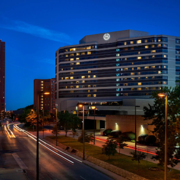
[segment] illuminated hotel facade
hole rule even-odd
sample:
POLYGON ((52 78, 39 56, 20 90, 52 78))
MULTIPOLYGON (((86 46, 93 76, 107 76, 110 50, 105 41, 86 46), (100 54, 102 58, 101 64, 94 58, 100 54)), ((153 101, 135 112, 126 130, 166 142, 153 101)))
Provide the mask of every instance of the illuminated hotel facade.
POLYGON ((129 30, 123 30, 125 31, 120 31, 90 35, 86 36, 80 40, 78 45, 74 45, 61 47, 56 51, 56 93, 55 97, 59 110, 66 110, 71 111, 75 110, 75 107, 78 102, 90 102, 88 103, 98 102, 101 104, 109 102, 124 102, 129 105, 137 99, 141 102, 141 99, 148 104, 149 98, 153 91, 161 90, 164 86, 173 87, 176 85, 176 81, 180 74, 180 37, 169 36, 165 35, 149 35, 148 32, 129 30))

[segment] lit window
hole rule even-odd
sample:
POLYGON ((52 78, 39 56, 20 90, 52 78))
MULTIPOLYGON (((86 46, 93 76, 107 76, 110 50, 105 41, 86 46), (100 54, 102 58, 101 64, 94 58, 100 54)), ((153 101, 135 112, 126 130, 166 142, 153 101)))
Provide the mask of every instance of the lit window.
POLYGON ((133 89, 135 88, 131 88, 131 91, 135 90, 133 89))
POLYGON ((96 94, 93 94, 93 97, 96 97, 96 94))
POLYGON ((97 92, 97 89, 94 89, 94 92, 97 92))
POLYGON ((40 102, 43 103, 43 101, 40 102))
POLYGON ((141 88, 137 88, 137 90, 141 90, 141 88))
POLYGON ((76 81, 76 83, 79 83, 79 81, 76 81))
POLYGON ((137 59, 141 59, 143 57, 137 57, 137 59))
POLYGON ((64 56, 67 57, 68 57, 68 53, 67 55, 64 56))
POLYGON ((136 78, 131 78, 131 80, 134 80, 136 78))
POLYGON ((70 79, 73 79, 73 76, 71 76, 70 79))
POLYGON ((145 46, 146 50, 148 47, 149 46, 145 46))
POLYGON ((142 40, 137 40, 137 44, 143 43, 142 42, 142 40))
POLYGON ((121 64, 116 64, 116 66, 119 66, 121 64))
POLYGON ((118 86, 119 86, 119 82, 118 84, 115 85, 118 86))
POLYGON ((43 84, 40 85, 43 86, 43 84))
POLYGON ((93 87, 96 87, 96 85, 93 85, 93 87))
POLYGON ((124 59, 127 60, 127 58, 124 59))
POLYGON ((127 42, 124 42, 124 45, 127 45, 127 42))
POLYGON ((132 75, 134 75, 133 71, 131 74, 132 75))
POLYGON ((70 78, 69 77, 65 77, 66 80, 70 78))
POLYGON ((158 39, 158 42, 161 42, 161 39, 158 39))
POLYGON ((82 82, 83 83, 85 83, 84 79, 82 82))
POLYGON ((120 69, 116 69, 116 71, 120 71, 120 69))
POLYGON ((150 46, 153 48, 156 46, 154 45, 150 46))
POLYGON ((158 47, 161 47, 161 44, 158 44, 158 47))
POLYGON ((167 68, 165 65, 164 68, 167 68))
POLYGON ((146 66, 143 68, 148 69, 149 69, 149 66, 146 66))
POLYGON ((70 72, 70 74, 74 74, 74 72, 70 72))
POLYGON ((154 54, 152 57, 153 58, 155 58, 154 54))
POLYGON ((76 88, 79 88, 79 86, 76 86, 76 88))
POLYGON ((70 65, 74 65, 74 63, 70 63, 70 65))
POLYGON ((130 40, 130 44, 133 44, 135 42, 131 41, 130 40))
POLYGON ((85 55, 85 52, 82 52, 81 55, 85 55))
POLYGON ((138 53, 139 54, 141 54, 140 50, 138 53))
POLYGON ((76 65, 80 65, 80 62, 77 62, 76 65))
POLYGON ((40 105, 43 106, 43 104, 40 105))
POLYGON ((144 88, 147 90, 149 90, 149 88, 147 87, 144 88))
POLYGON ((121 50, 117 49, 116 49, 117 52, 121 50))
POLYGON ((92 52, 87 52, 88 55, 92 54, 90 53, 92 52))
POLYGON ((117 75, 116 73, 116 76, 120 76, 119 72, 117 75))
POLYGON ((43 83, 43 81, 40 82, 43 83))
POLYGON ((121 60, 117 59, 116 59, 117 62, 121 60))
POLYGON ((147 43, 148 42, 146 38, 144 42, 147 43))
POLYGON ((119 96, 119 93, 116 93, 116 96, 119 96))
POLYGON ((70 58, 70 61, 74 61, 74 58, 70 58))
POLYGON ((124 68, 124 70, 128 70, 128 68, 124 68))
POLYGON ((85 76, 81 76, 81 78, 85 78, 85 76))
MULTIPOLYGON (((138 72, 138 75, 142 74, 140 73, 142 72, 138 72)), ((139 78, 140 80, 140 77, 139 78)))
POLYGON ((81 53, 76 53, 76 56, 79 56, 80 54, 81 53))
POLYGON ((90 78, 90 75, 88 75, 88 78, 90 78))
POLYGON ((116 91, 119 91, 119 88, 117 88, 116 91))
POLYGON ((74 56, 74 54, 70 54, 70 56, 74 56))
POLYGON ((124 83, 124 86, 128 86, 128 83, 124 83))
POLYGON ((67 89, 67 86, 64 87, 67 89))
POLYGON ((91 97, 91 94, 88 94, 87 97, 91 97))
POLYGON ((164 54, 164 58, 167 58, 166 54, 165 56, 164 54))
POLYGON ((91 71, 88 71, 88 73, 91 73, 91 71))
POLYGON ((43 97, 43 95, 40 96, 43 97))
POLYGON ((87 91, 90 92, 90 90, 87 91))
POLYGON ((74 93, 73 89, 71 92, 70 90, 70 93, 74 93))
POLYGON ((161 71, 158 71, 158 74, 161 74, 161 71))
POLYGON ((91 46, 87 46, 89 47, 86 47, 86 49, 91 49, 91 46))
POLYGON ((116 54, 116 56, 119 56, 121 54, 116 54))
POLYGON ((91 87, 91 85, 88 85, 88 87, 91 87))
POLYGON ((134 70, 134 67, 132 67, 132 70, 134 70))
POLYGON ((151 66, 151 68, 155 68, 155 66, 151 66))
POLYGON ((93 75, 93 78, 96 78, 96 75, 93 75))
POLYGON ((116 79, 116 81, 119 81, 119 79, 116 79))
POLYGON ((138 82, 138 85, 142 85, 142 83, 140 82, 138 82))
POLYGON ((157 50, 152 50, 151 53, 155 53, 156 51, 157 50))
POLYGON ((79 58, 76 58, 76 60, 79 60, 79 58))
POLYGON ((152 76, 152 80, 153 79, 156 77, 152 76))
POLYGON ((71 89, 75 87, 74 86, 70 86, 71 89))
POLYGON ((61 68, 61 71, 63 71, 63 68, 61 68))

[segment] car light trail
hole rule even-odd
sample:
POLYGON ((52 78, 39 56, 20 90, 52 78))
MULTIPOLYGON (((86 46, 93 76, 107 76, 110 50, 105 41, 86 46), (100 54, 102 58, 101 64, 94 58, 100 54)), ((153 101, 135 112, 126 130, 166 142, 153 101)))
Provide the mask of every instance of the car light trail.
MULTIPOLYGON (((82 163, 82 161, 64 152, 56 148, 44 141, 40 139, 38 140, 42 141, 38 143, 40 144, 47 149, 59 156, 69 162, 73 164, 75 163, 65 157, 63 156, 62 156, 53 150, 46 146, 49 146, 59 152, 65 155, 70 157, 75 160, 82 163)), ((27 131, 24 130, 20 128, 16 125, 14 125, 15 128, 20 131, 26 133, 24 134, 28 134, 26 135, 31 138, 36 141, 37 141, 36 138, 36 136, 32 134, 27 131)))
POLYGON ((4 126, 5 128, 5 130, 8 134, 10 138, 16 138, 14 134, 10 129, 9 126, 11 124, 6 125, 4 126))

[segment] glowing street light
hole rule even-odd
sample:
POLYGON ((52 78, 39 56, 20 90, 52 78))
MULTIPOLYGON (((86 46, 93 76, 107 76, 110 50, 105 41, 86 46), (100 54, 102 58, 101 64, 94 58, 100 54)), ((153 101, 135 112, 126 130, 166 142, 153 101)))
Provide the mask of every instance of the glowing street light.
POLYGON ((42 94, 46 95, 50 95, 50 92, 37 92, 38 97, 37 102, 37 138, 36 153, 36 179, 39 180, 39 95, 42 94))
POLYGON ((165 155, 164 170, 164 180, 167 180, 167 101, 168 97, 167 99, 167 93, 159 93, 158 96, 161 97, 165 97, 165 155))
POLYGON ((85 143, 84 130, 84 105, 82 104, 78 104, 79 109, 80 108, 83 108, 83 125, 82 129, 83 137, 83 160, 85 160, 85 143))
POLYGON ((95 111, 96 109, 97 110, 96 106, 91 106, 91 110, 92 108, 94 111, 94 145, 95 143, 95 128, 96 124, 95 117, 95 111))

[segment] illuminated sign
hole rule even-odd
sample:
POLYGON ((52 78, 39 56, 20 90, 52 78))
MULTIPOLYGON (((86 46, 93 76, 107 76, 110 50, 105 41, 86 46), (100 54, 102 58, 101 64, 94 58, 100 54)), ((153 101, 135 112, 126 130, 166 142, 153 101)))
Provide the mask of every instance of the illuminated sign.
POLYGON ((109 33, 105 33, 103 36, 103 39, 107 41, 108 40, 110 39, 110 34, 109 33))

